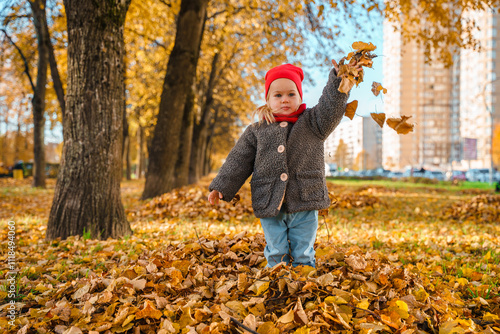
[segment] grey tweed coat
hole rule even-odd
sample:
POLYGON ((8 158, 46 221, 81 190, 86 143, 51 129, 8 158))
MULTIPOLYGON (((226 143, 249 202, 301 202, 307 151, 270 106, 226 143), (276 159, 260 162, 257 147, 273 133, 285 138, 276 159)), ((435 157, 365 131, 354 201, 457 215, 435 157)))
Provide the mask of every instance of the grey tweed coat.
POLYGON ((285 122, 268 124, 264 122, 260 124, 256 123, 248 126, 228 155, 218 174, 210 184, 209 191, 216 190, 223 194, 223 200, 231 201, 248 177, 252 175, 251 183, 252 203, 255 216, 259 218, 277 216, 282 206, 288 213, 329 208, 330 203, 325 178, 324 151, 324 142, 339 123, 345 112, 348 95, 337 91, 341 80, 333 69, 317 105, 312 108, 307 108, 299 117, 295 124, 285 122))

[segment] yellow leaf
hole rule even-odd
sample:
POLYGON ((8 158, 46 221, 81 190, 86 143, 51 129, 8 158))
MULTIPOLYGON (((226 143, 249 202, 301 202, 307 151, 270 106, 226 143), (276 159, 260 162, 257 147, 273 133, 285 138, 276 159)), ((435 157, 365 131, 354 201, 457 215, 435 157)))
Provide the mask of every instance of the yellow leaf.
POLYGON ((414 295, 416 300, 420 302, 425 302, 429 296, 429 294, 424 290, 426 289, 420 288, 419 290, 415 291, 413 291, 413 295, 414 295))
POLYGON ((367 299, 363 299, 363 300, 358 303, 357 303, 356 307, 362 309, 367 310, 370 304, 369 300, 367 299))
POLYGON ((491 321, 495 322, 499 320, 500 320, 500 317, 498 315, 487 312, 483 315, 483 320, 486 321, 491 321))
POLYGON ((244 318, 246 317, 248 313, 245 306, 242 303, 242 302, 234 300, 235 301, 230 301, 225 304, 233 313, 234 314, 239 316, 239 318, 244 318))
POLYGON ((131 329, 134 325, 133 323, 128 323, 127 325, 120 327, 113 327, 111 328, 111 332, 116 333, 123 333, 131 329))
POLYGON ((330 296, 326 298, 325 298, 324 302, 328 304, 337 304, 335 305, 347 304, 347 301, 343 298, 339 296, 330 296))
POLYGON ((269 286, 269 282, 263 281, 256 281, 247 289, 254 292, 257 296, 262 294, 268 290, 269 286))
POLYGON ((398 313, 402 319, 407 319, 409 316, 408 309, 408 305, 403 301, 399 300, 395 302, 398 308, 397 313, 398 311, 398 313))
POLYGON ((310 329, 308 328, 306 327, 308 326, 304 326, 300 328, 295 331, 294 334, 308 334, 310 333, 310 329))
POLYGON ((136 315, 132 314, 130 316, 129 314, 122 324, 122 327, 124 327, 128 324, 133 320, 134 320, 135 316, 136 315))
POLYGON ((280 331, 274 326, 273 322, 268 321, 260 325, 257 330, 257 333, 262 334, 280 334, 280 331))
POLYGON ((344 115, 352 120, 354 116, 358 105, 358 101, 356 100, 354 100, 346 105, 346 110, 344 115))
POLYGON ((197 322, 196 321, 195 318, 194 320, 191 314, 191 308, 189 307, 185 307, 187 308, 184 308, 181 316, 178 322, 181 328, 185 328, 189 325, 190 326, 197 322))
POLYGON ((439 334, 461 334, 467 332, 459 325, 458 321, 454 320, 455 321, 447 321, 441 324, 439 328, 439 334))

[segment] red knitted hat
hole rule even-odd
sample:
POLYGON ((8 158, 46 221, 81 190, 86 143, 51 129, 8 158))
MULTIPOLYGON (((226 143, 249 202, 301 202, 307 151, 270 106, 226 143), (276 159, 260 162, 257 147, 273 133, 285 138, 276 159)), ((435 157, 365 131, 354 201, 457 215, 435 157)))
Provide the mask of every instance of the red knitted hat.
POLYGON ((286 78, 292 80, 296 84, 301 100, 302 98, 302 80, 304 79, 304 75, 302 69, 296 66, 289 64, 285 64, 283 65, 277 66, 271 69, 266 73, 265 78, 265 96, 267 101, 268 90, 271 84, 274 80, 281 78, 286 78))

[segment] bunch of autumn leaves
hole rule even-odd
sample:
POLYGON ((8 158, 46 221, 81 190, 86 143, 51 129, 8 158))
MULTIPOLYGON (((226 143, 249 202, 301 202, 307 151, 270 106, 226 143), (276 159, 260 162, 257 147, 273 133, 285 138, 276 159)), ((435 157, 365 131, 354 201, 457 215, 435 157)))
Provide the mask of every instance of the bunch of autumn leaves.
MULTIPOLYGON (((371 53, 377 48, 372 43, 356 42, 351 45, 354 51, 349 53, 347 57, 343 57, 339 63, 339 70, 338 75, 342 80, 338 90, 346 94, 351 90, 354 85, 358 86, 363 80, 364 72, 362 68, 359 72, 354 66, 347 66, 346 62, 351 65, 359 65, 372 68, 373 60, 371 60, 377 56, 371 53)), ((371 113, 371 116, 381 128, 385 123, 399 134, 406 134, 413 131, 414 125, 406 122, 412 116, 391 117, 386 119, 385 113, 371 113)), ((345 115, 352 120, 355 114, 359 102, 355 100, 347 104, 345 115)), ((371 90, 376 97, 382 92, 385 94, 388 91, 379 83, 373 82, 371 90)))

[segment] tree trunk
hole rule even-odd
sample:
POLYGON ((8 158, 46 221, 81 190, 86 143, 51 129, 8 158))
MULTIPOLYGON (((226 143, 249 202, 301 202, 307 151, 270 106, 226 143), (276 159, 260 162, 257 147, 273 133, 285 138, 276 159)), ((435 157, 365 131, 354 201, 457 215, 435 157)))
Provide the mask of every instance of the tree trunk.
MULTIPOLYGON (((125 109, 126 111, 126 102, 125 97, 123 101, 124 107, 123 105, 124 110, 123 117, 123 137, 122 154, 122 158, 125 163, 125 176, 127 180, 131 180, 131 174, 129 157, 130 147, 130 140, 129 127, 127 119, 125 109)), ((123 88, 125 92, 125 84, 124 85, 124 87, 123 88)), ((124 84, 125 80, 123 82, 124 84)))
POLYGON ((124 142, 124 151, 123 160, 125 163, 125 177, 127 180, 131 180, 131 173, 130 154, 130 138, 128 135, 124 142))
POLYGON ((52 43, 50 39, 50 34, 48 30, 47 24, 45 23, 46 30, 47 42, 49 61, 50 70, 54 88, 61 110, 62 119, 64 124, 65 106, 65 95, 63 86, 60 77, 55 56, 54 49, 52 43))
POLYGON ((46 0, 35 0, 29 2, 31 7, 37 37, 38 51, 38 60, 36 84, 32 101, 33 111, 34 135, 34 164, 33 187, 45 187, 45 148, 44 139, 45 119, 44 115, 45 109, 45 98, 47 79, 47 70, 49 59, 49 52, 48 43, 46 13, 45 8, 46 4, 46 0))
POLYGON ((123 29, 126 13, 131 0, 86 1, 72 0, 63 0, 67 16, 68 38, 68 89, 63 129, 64 133, 64 149, 46 234, 48 240, 89 233, 94 238, 104 239, 121 237, 133 233, 126 218, 120 196, 120 185, 122 166, 122 148, 124 103, 125 95, 123 82, 124 78, 124 50, 123 29))
POLYGON ((192 144, 194 121, 194 117, 195 97, 193 89, 191 88, 186 100, 180 137, 180 144, 178 154, 178 156, 175 167, 175 174, 174 187, 177 188, 189 184, 189 168, 192 144))
POLYGON ((179 150, 184 110, 187 96, 196 76, 197 55, 200 45, 203 24, 205 17, 208 0, 182 0, 178 17, 175 44, 169 59, 161 98, 159 111, 151 145, 149 151, 149 162, 146 175, 145 189, 142 195, 142 200, 157 196, 174 189, 174 173, 179 150))
POLYGON ((138 147, 137 156, 138 160, 137 165, 137 178, 140 179, 143 177, 144 167, 144 131, 139 121, 137 132, 138 147))
POLYGON ((20 107, 18 110, 17 125, 17 129, 14 141, 14 163, 15 163, 20 159, 20 155, 21 135, 21 120, 22 110, 20 107))
POLYGON ((217 75, 217 67, 221 53, 216 53, 212 61, 210 74, 205 95, 205 100, 201 109, 201 115, 199 123, 195 125, 194 129, 193 140, 189 170, 189 179, 190 183, 196 183, 203 174, 203 166, 204 156, 206 152, 206 141, 208 134, 208 129, 213 103, 213 93, 215 86, 217 75))

